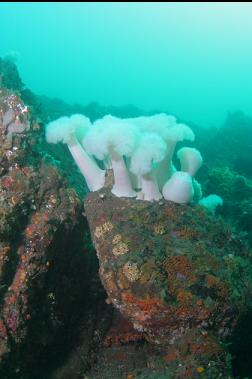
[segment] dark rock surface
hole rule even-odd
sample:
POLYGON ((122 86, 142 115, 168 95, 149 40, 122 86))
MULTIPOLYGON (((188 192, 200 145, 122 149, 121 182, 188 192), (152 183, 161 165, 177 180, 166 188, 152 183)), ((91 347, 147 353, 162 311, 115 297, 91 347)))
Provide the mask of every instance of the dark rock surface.
MULTIPOLYGON (((42 156, 33 155, 33 143, 31 135, 37 124, 18 95, 7 90, 0 90, 0 97, 0 265, 0 378, 34 378, 33 370, 37 370, 47 362, 46 369, 54 365, 56 360, 67 351, 73 337, 77 331, 80 318, 91 300, 92 279, 95 275, 97 266, 94 252, 89 237, 87 222, 83 215, 83 205, 73 189, 69 188, 66 181, 59 173, 56 167, 45 162, 42 156)), ((40 371, 43 378, 48 376, 40 371)), ((86 341, 88 351, 89 341, 86 341)))
POLYGON ((252 177, 252 168, 251 164, 252 156, 252 118, 240 111, 229 113, 224 124, 216 132, 213 137, 208 140, 206 145, 205 152, 208 163, 211 167, 222 166, 226 166, 235 171, 241 175, 244 175, 251 179, 252 177))
POLYGON ((224 204, 218 211, 229 223, 239 231, 240 235, 247 238, 252 247, 252 180, 242 175, 226 166, 220 166, 209 170, 204 181, 204 188, 207 193, 218 193, 224 200, 224 204))

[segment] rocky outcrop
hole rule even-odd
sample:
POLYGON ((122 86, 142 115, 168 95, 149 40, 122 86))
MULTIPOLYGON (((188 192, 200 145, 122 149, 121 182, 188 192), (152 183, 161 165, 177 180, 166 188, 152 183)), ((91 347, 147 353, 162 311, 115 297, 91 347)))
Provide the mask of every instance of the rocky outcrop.
POLYGON ((90 193, 85 200, 85 210, 100 263, 100 277, 108 295, 109 300, 134 326, 137 331, 143 332, 147 340, 165 349, 170 363, 170 367, 174 367, 173 377, 183 377, 187 372, 187 377, 198 377, 197 367, 201 367, 207 378, 217 378, 219 374, 226 378, 230 375, 230 366, 227 362, 228 355, 223 343, 232 337, 236 324, 248 310, 252 292, 251 257, 247 246, 243 244, 223 222, 207 215, 199 206, 179 205, 164 200, 153 203, 126 198, 118 198, 112 195, 109 189, 103 189, 98 192, 90 193))
POLYGON ((89 297, 90 281, 96 269, 95 258, 89 237, 87 224, 83 215, 82 203, 73 189, 68 188, 66 181, 58 172, 56 167, 45 163, 42 156, 33 159, 33 164, 28 163, 33 154, 31 133, 37 122, 31 118, 30 112, 16 93, 1 89, 0 94, 0 374, 1 378, 29 377, 33 370, 45 361, 50 362, 50 352, 57 351, 54 345, 67 344, 70 333, 66 331, 76 328, 77 321, 84 310, 89 297))

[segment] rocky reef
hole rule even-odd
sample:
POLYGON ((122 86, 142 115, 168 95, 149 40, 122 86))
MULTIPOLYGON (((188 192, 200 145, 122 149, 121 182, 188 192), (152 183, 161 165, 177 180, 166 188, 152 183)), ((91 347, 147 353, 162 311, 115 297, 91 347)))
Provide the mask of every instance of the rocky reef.
POLYGON ((4 89, 0 91, 0 291, 0 378, 23 378, 34 377, 33 371, 38 369, 46 361, 49 368, 50 354, 56 357, 60 344, 70 344, 69 334, 65 331, 77 324, 89 301, 89 289, 96 272, 96 261, 89 237, 87 224, 83 214, 82 203, 74 190, 69 188, 66 181, 59 173, 56 167, 47 163, 33 150, 34 138, 38 125, 36 120, 31 115, 31 111, 14 91, 4 89))
POLYGON ((110 190, 113 184, 111 172, 106 178, 106 188, 88 194, 84 181, 65 146, 46 144, 42 125, 57 117, 80 112, 94 120, 108 113, 121 117, 135 117, 145 113, 131 106, 122 108, 102 107, 95 103, 87 106, 69 105, 57 100, 37 96, 25 87, 13 62, 0 58, 0 310, 0 377, 4 379, 76 379, 83 378, 92 379, 217 378, 248 377, 251 371, 250 358, 252 331, 250 326, 252 277, 251 252, 246 240, 251 244, 251 160, 248 133, 251 129, 251 120, 240 113, 231 116, 220 130, 211 132, 211 144, 208 132, 192 127, 197 134, 196 146, 201 149, 206 162, 199 176, 205 193, 217 192, 224 198, 224 204, 220 212, 225 221, 218 216, 209 215, 197 205, 180 205, 164 200, 151 202, 115 197, 110 190), (89 226, 100 264, 100 279, 98 275, 98 264, 89 231, 89 226), (241 143, 246 147, 241 155, 241 143), (85 196, 85 212, 83 206, 85 196))
MULTIPOLYGON (((251 168, 252 152, 251 148, 252 144, 252 119, 240 111, 228 114, 226 121, 220 128, 210 135, 208 140, 204 142, 200 141, 201 148, 204 152, 205 162, 204 170, 199 173, 200 179, 202 183, 203 191, 208 194, 215 190, 224 200, 223 206, 219 211, 223 218, 240 232, 241 237, 246 237, 252 247, 252 175, 251 168)), ((208 134, 206 131, 205 135, 207 138, 208 134)))
POLYGON ((108 299, 126 318, 130 320, 137 331, 142 333, 148 341, 162 347, 169 362, 170 378, 191 377, 198 377, 200 366, 206 378, 221 377, 227 378, 230 374, 230 367, 227 363, 228 354, 225 348, 225 341, 230 339, 238 322, 249 309, 252 292, 251 269, 251 258, 248 246, 243 244, 223 222, 207 215, 199 206, 180 205, 163 200, 157 203, 152 203, 130 199, 121 199, 112 195, 108 188, 88 195, 85 201, 85 208, 100 264, 100 276, 108 295, 108 299))
POLYGON ((251 152, 252 136, 251 132, 252 126, 252 118, 240 111, 236 111, 228 114, 224 124, 221 126, 207 143, 206 149, 205 149, 209 164, 211 167, 222 166, 227 166, 232 170, 251 179, 252 178, 251 157, 251 152))

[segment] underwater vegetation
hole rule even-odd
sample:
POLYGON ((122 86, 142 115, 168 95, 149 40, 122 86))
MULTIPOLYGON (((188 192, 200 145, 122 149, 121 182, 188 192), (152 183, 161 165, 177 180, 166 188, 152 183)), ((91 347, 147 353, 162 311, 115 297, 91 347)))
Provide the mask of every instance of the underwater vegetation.
POLYGON ((206 144, 207 137, 195 127, 160 111, 146 113, 134 107, 120 108, 102 107, 97 104, 69 106, 61 101, 37 96, 23 85, 14 62, 1 60, 0 119, 0 371, 1 378, 44 379, 77 378, 84 375, 88 378, 215 378, 250 377, 252 371, 249 360, 252 338, 250 326, 252 291, 251 232, 251 177, 249 169, 250 119, 243 115, 230 115, 225 125, 211 135, 211 141, 206 144), (242 161, 239 165, 239 141, 245 145, 242 161))

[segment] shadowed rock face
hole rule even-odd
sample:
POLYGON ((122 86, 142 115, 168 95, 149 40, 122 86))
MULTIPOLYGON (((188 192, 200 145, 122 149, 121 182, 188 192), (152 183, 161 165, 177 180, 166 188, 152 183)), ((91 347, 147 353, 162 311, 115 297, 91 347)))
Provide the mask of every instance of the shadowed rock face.
POLYGON ((154 203, 114 197, 108 188, 90 194, 85 199, 85 209, 100 264, 100 277, 110 300, 121 313, 132 322, 136 329, 143 332, 148 340, 168 349, 171 361, 175 360, 193 362, 193 367, 203 364, 205 368, 210 360, 216 363, 216 372, 227 373, 229 369, 221 342, 232 336, 235 325, 248 308, 248 304, 251 299, 251 257, 247 247, 240 242, 222 221, 209 217, 199 206, 180 205, 162 200, 154 203))
MULTIPOLYGON (((82 203, 78 198, 74 190, 67 188, 67 183, 53 166, 44 164, 42 158, 37 155, 33 160, 34 166, 26 163, 33 154, 29 131, 35 121, 31 119, 30 112, 17 95, 5 90, 0 90, 0 378, 23 378, 34 377, 32 369, 38 370, 39 364, 46 360, 48 367, 54 344, 68 344, 68 330, 76 328, 76 322, 85 308, 88 296, 87 288, 90 284, 90 279, 96 269, 88 236, 87 224, 82 214, 82 203)), ((61 354, 67 346, 61 346, 61 354)))

